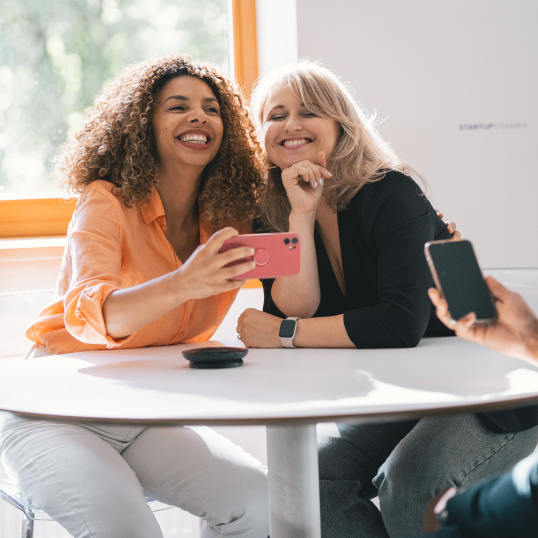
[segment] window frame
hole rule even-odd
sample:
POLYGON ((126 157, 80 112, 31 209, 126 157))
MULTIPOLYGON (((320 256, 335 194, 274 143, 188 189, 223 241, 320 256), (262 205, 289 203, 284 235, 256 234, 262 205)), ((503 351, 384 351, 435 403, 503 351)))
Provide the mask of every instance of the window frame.
MULTIPOLYGON (((76 205, 76 198, 44 197, 17 198, 0 199, 0 239, 7 239, 33 237, 58 236, 65 235, 76 205)), ((232 35, 234 66, 235 76, 246 97, 250 98, 251 90, 258 74, 256 14, 256 0, 231 0, 232 20, 230 27, 232 35)))

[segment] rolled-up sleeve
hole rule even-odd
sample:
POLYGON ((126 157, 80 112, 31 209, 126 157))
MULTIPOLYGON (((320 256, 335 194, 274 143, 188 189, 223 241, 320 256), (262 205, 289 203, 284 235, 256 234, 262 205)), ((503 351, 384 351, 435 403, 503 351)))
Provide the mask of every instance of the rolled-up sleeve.
POLYGON ((122 287, 120 272, 121 265, 122 215, 118 207, 119 202, 110 194, 90 189, 83 194, 79 202, 68 232, 68 247, 71 253, 73 271, 69 288, 64 298, 64 317, 66 330, 78 340, 87 344, 99 344, 114 348, 127 342, 133 335, 120 339, 114 339, 108 335, 103 315, 103 305, 109 295, 122 287))

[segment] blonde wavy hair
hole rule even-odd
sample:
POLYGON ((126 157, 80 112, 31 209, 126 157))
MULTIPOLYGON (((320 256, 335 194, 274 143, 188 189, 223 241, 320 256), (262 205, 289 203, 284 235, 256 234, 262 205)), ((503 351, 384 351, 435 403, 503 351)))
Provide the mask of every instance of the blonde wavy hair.
MULTIPOLYGON (((329 206, 335 211, 340 211, 348 207, 351 200, 365 184, 378 181, 390 170, 397 170, 418 180, 426 187, 427 183, 421 175, 397 156, 388 143, 383 140, 377 130, 378 122, 375 113, 371 115, 354 99, 352 92, 334 73, 318 64, 307 60, 303 60, 277 69, 259 79, 252 94, 251 109, 258 124, 259 132, 263 132, 264 119, 263 114, 267 97, 275 86, 289 87, 303 102, 308 111, 320 117, 335 120, 339 126, 339 136, 333 153, 328 160, 333 175, 331 179, 325 182, 324 191, 329 206)), ((260 207, 262 223, 267 230, 288 231, 288 219, 291 207, 281 180, 281 170, 267 158, 266 188, 260 199, 260 207)))
POLYGON ((217 67, 205 62, 194 61, 187 55, 171 54, 164 57, 128 66, 102 91, 91 108, 87 110, 84 124, 73 138, 58 148, 54 158, 53 180, 69 192, 79 194, 92 182, 99 179, 108 181, 117 187, 116 194, 122 197, 128 207, 137 202, 146 203, 158 181, 155 141, 152 118, 154 106, 164 85, 169 81, 180 76, 193 76, 207 83, 219 101, 224 128, 222 143, 216 156, 203 172, 203 179, 198 198, 205 222, 213 228, 232 222, 250 220, 257 215, 257 202, 264 187, 263 178, 265 168, 263 150, 256 135, 256 127, 244 105, 244 99, 237 84, 217 67))

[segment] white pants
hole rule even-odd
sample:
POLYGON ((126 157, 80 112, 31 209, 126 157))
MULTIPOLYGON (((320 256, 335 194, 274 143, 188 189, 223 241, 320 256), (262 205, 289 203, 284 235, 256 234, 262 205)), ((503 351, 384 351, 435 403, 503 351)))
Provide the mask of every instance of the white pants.
POLYGON ((162 538, 162 533, 145 499, 145 495, 181 508, 204 519, 203 538, 227 537, 266 538, 269 534, 267 471, 258 461, 233 443, 207 427, 140 427, 53 422, 23 419, 10 414, 4 414, 0 434, 0 446, 2 461, 11 480, 24 493, 76 538, 162 538))

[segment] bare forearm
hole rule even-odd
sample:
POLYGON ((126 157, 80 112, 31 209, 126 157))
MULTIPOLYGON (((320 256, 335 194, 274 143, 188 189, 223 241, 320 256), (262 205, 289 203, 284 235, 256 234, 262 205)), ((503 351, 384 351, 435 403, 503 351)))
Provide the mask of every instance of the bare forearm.
POLYGON ((329 317, 304 319, 299 320, 295 337, 293 341, 295 346, 299 347, 320 348, 355 348, 354 343, 350 340, 344 325, 343 315, 338 315, 329 317))
POLYGON ((301 268, 299 273, 292 277, 276 279, 272 287, 271 295, 276 306, 287 316, 310 317, 316 312, 320 301, 320 291, 314 235, 315 214, 310 218, 296 218, 291 214, 290 219, 290 231, 299 234, 301 242, 301 268))
POLYGON ((128 288, 115 291, 110 294, 103 305, 103 314, 108 336, 115 338, 122 338, 130 335, 188 300, 187 294, 182 290, 177 273, 174 272, 151 280, 145 283, 128 288))
POLYGON ((238 289, 246 282, 237 279, 238 276, 252 269, 255 265, 253 261, 244 261, 235 265, 228 266, 234 262, 255 254, 251 247, 240 247, 221 253, 220 249, 226 240, 238 235, 237 230, 227 227, 214 233, 207 242, 199 246, 184 264, 177 270, 139 285, 112 292, 103 305, 103 315, 108 335, 116 339, 128 336, 191 299, 201 299, 238 289))

